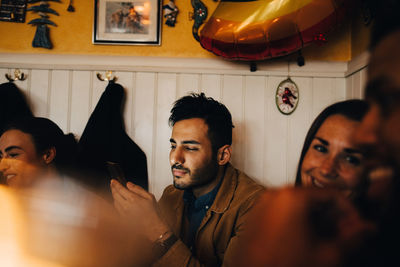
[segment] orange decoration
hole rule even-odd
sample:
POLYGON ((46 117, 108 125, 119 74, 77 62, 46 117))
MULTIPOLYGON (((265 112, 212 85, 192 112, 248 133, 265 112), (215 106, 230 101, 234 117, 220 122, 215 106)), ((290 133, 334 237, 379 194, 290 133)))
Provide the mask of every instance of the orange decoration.
POLYGON ((203 48, 225 58, 237 60, 262 60, 286 55, 296 51, 313 42, 322 43, 326 42, 326 35, 344 18, 346 6, 352 1, 338 0, 234 0, 221 0, 215 11, 200 32, 200 42, 203 48))

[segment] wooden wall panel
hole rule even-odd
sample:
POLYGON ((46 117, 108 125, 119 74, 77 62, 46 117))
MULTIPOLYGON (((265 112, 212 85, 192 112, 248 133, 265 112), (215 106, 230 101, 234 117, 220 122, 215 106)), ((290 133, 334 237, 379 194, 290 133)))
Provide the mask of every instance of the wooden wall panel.
POLYGON ((212 97, 216 100, 220 102, 222 91, 222 79, 221 75, 207 74, 202 74, 200 80, 200 91, 204 92, 207 96, 212 97))
POLYGON ((10 69, 2 68, 0 68, 0 83, 3 83, 8 82, 8 81, 5 76, 7 74, 11 74, 11 73, 10 69))
POLYGON ((342 101, 346 99, 346 83, 344 79, 340 78, 332 78, 334 79, 333 83, 334 89, 333 88, 334 94, 334 102, 342 101))
POLYGON ((177 98, 179 98, 190 93, 196 92, 195 93, 199 92, 199 82, 200 84, 199 75, 197 74, 180 74, 178 75, 177 76, 177 98))
POLYGON ((70 126, 70 131, 75 134, 77 138, 80 138, 86 125, 91 112, 89 104, 90 102, 90 95, 92 84, 91 71, 73 71, 73 77, 71 89, 71 103, 70 126))
POLYGON ((361 85, 361 72, 357 72, 352 76, 353 90, 353 98, 361 98, 361 94, 362 90, 361 85))
POLYGON ((359 99, 363 99, 364 95, 365 87, 367 83, 367 68, 364 68, 359 71, 358 71, 347 77, 346 77, 345 81, 346 91, 346 99, 355 98, 359 99))
POLYGON ((352 83, 353 99, 354 98, 362 99, 364 96, 365 87, 367 82, 367 70, 365 69, 363 69, 358 72, 354 73, 351 77, 352 83))
POLYGON ((353 93, 354 93, 353 90, 353 80, 351 76, 345 79, 346 87, 346 99, 350 99, 354 98, 353 93))
POLYGON ((140 73, 136 73, 135 82, 135 93, 133 101, 133 118, 131 136, 132 138, 146 154, 149 180, 149 188, 151 189, 155 187, 153 182, 155 175, 155 164, 153 156, 155 147, 155 134, 156 124, 155 115, 157 111, 156 102, 157 91, 157 86, 156 82, 157 74, 153 73, 140 73))
POLYGON ((359 92, 360 92, 358 97, 360 98, 364 98, 365 86, 366 88, 368 78, 367 71, 367 69, 365 68, 360 71, 361 76, 360 81, 360 88, 359 92))
POLYGON ((233 143, 232 147, 233 151, 233 154, 231 162, 236 168, 243 169, 244 165, 243 159, 244 147, 244 132, 245 124, 243 119, 244 107, 244 99, 243 95, 244 85, 244 80, 243 76, 224 75, 223 80, 222 99, 220 100, 224 103, 231 113, 234 126, 233 133, 233 143))
POLYGON ((292 77, 292 79, 297 85, 299 89, 299 101, 298 106, 294 112, 288 116, 288 125, 287 148, 287 173, 286 180, 281 180, 282 184, 294 184, 297 168, 298 162, 303 145, 306 134, 310 126, 313 119, 312 109, 311 108, 313 105, 313 87, 312 78, 292 77))
MULTIPOLYGON (((89 107, 90 115, 95 108, 102 94, 105 90, 109 82, 105 81, 100 81, 96 76, 97 73, 100 73, 104 78, 105 76, 105 71, 97 70, 91 72, 92 87, 90 89, 90 100, 89 107)), ((124 86, 126 85, 121 84, 124 86)))
POLYGON ((336 79, 334 78, 313 78, 313 118, 315 117, 328 105, 344 98, 345 94, 345 88, 337 88, 336 79))
POLYGON ((50 101, 49 97, 50 97, 50 89, 49 79, 50 81, 49 74, 50 70, 37 70, 33 69, 31 72, 31 78, 30 76, 31 84, 31 89, 29 94, 30 104, 33 112, 36 116, 43 117, 48 117, 49 111, 49 107, 48 102, 50 101))
POLYGON ((123 86, 125 95, 124 93, 123 105, 124 103, 123 110, 123 115, 125 128, 128 134, 129 132, 130 134, 132 123, 132 105, 133 97, 135 92, 134 87, 134 73, 130 72, 117 72, 119 73, 115 74, 118 78, 117 82, 123 86))
POLYGON ((52 120, 57 123, 60 128, 65 132, 69 132, 69 117, 71 100, 70 95, 71 86, 70 85, 70 71, 55 70, 50 72, 51 78, 51 83, 50 101, 48 102, 49 110, 48 117, 52 120))
POLYGON ((157 90, 155 118, 156 122, 155 135, 155 139, 153 145, 154 176, 152 178, 152 187, 151 189, 157 197, 160 197, 165 187, 173 182, 170 169, 169 158, 170 144, 169 140, 171 136, 171 129, 168 124, 168 120, 172 104, 176 99, 177 92, 176 91, 177 84, 176 83, 176 74, 163 73, 159 73, 157 80, 157 90))
POLYGON ((242 140, 244 153, 242 153, 240 161, 243 161, 243 169, 247 174, 260 182, 264 182, 262 178, 264 169, 263 164, 265 140, 264 141, 265 121, 265 91, 266 77, 260 76, 247 76, 245 79, 245 84, 243 96, 244 100, 244 106, 243 123, 239 125, 243 127, 243 136, 242 140))
POLYGON ((282 80, 286 79, 286 77, 268 77, 266 92, 266 117, 264 143, 265 142, 264 174, 263 181, 266 186, 275 187, 285 184, 287 177, 287 154, 288 122, 288 117, 280 113, 276 106, 275 99, 275 95, 276 89, 282 80))

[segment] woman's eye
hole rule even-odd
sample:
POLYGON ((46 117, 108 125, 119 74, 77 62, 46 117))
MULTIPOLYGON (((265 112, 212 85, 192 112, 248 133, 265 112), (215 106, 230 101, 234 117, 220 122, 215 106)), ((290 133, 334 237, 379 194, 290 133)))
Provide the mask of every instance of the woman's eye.
POLYGON ((361 161, 359 158, 352 156, 346 156, 345 159, 347 162, 355 166, 356 166, 360 165, 361 161))
POLYGON ((322 153, 326 153, 327 152, 327 148, 325 146, 321 145, 314 145, 313 148, 317 151, 322 153))
POLYGON ((19 156, 19 153, 10 153, 9 156, 11 158, 15 158, 19 156))
POLYGON ((175 149, 177 147, 175 145, 171 145, 171 149, 175 149))

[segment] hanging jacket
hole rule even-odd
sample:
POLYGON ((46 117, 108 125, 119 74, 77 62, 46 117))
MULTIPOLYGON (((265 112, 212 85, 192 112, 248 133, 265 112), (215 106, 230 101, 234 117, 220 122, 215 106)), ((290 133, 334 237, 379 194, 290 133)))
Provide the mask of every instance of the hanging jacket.
POLYGON ((2 130, 7 124, 16 119, 27 117, 32 117, 33 115, 31 110, 27 103, 27 102, 23 93, 13 82, 9 82, 0 84, 0 134, 2 130))
POLYGON ((99 190, 109 193, 110 176, 106 164, 107 160, 120 164, 127 180, 148 190, 147 162, 145 154, 135 142, 129 137, 125 131, 122 113, 122 101, 124 97, 124 88, 120 85, 113 82, 110 82, 101 97, 89 119, 82 135, 79 141, 79 153, 78 157, 80 165, 84 169, 86 174, 84 180, 91 186, 99 190))

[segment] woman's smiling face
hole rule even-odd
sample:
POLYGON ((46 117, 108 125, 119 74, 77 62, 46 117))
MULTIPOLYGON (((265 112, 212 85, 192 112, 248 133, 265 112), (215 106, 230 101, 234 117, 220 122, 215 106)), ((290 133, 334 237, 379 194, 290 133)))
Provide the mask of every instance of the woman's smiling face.
POLYGON ((37 152, 32 139, 30 135, 19 130, 13 130, 9 130, 3 133, 0 138, 0 172, 9 186, 14 187, 26 187, 32 185, 36 180, 42 176, 46 164, 42 158, 37 152))
POLYGON ((358 147, 352 142, 352 136, 356 128, 361 123, 356 121, 349 119, 342 115, 337 114, 331 116, 326 119, 318 130, 311 143, 305 155, 301 168, 301 178, 303 186, 310 186, 322 188, 331 187, 337 188, 344 191, 344 193, 349 194, 353 191, 360 185, 364 168, 364 160, 363 155, 358 147))

